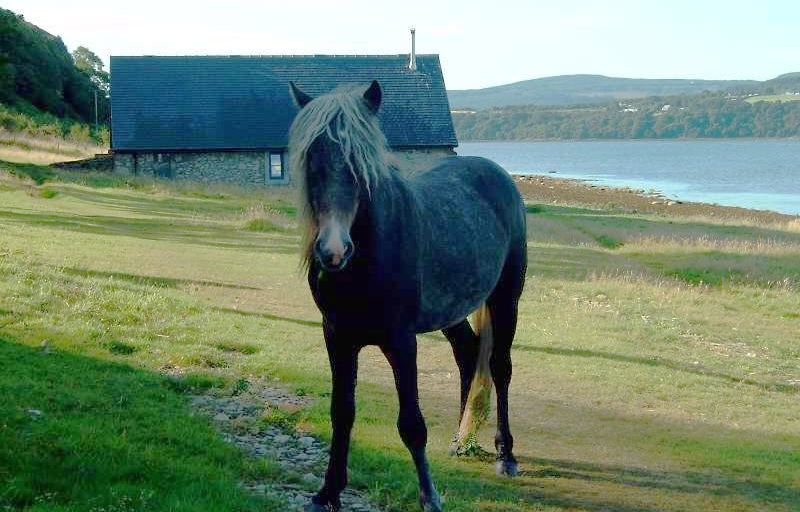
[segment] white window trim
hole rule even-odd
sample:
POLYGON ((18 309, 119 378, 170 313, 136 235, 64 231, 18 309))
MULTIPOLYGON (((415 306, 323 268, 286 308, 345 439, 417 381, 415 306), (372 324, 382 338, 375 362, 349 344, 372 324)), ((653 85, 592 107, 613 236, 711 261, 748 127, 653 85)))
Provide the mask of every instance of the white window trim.
POLYGON ((266 173, 268 181, 281 181, 285 179, 285 159, 282 151, 267 151, 266 166, 266 173), (280 175, 278 176, 273 175, 273 156, 277 156, 280 160, 280 175))

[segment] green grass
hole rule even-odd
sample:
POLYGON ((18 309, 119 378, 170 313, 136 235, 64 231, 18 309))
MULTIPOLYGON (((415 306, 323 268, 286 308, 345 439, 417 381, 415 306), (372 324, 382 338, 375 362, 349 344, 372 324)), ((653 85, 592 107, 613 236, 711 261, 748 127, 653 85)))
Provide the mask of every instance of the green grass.
POLYGON ((776 95, 762 95, 750 97, 745 100, 749 103, 766 102, 783 102, 800 101, 800 95, 778 94, 776 95))
POLYGON ((261 218, 258 218, 249 220, 245 223, 245 229, 250 231, 261 232, 268 232, 281 231, 281 228, 269 220, 261 218))
POLYGON ((595 239, 600 246, 607 249, 616 249, 622 246, 623 242, 612 237, 608 235, 602 234, 595 237, 595 239))
POLYGON ((0 360, 3 366, 0 383, 4 398, 0 406, 0 504, 3 510, 58 511, 208 510, 255 511, 278 505, 261 502, 246 496, 236 485, 242 474, 260 472, 256 464, 245 461, 237 451, 223 442, 204 420, 190 415, 185 400, 168 386, 165 378, 156 374, 58 349, 48 350, 38 349, 6 335, 0 335, 0 360))
MULTIPOLYGON (((98 179, 36 167, 0 166, 0 254, 0 485, 0 510, 279 510, 281 505, 260 502, 241 493, 236 483, 253 477, 286 478, 265 462, 247 460, 224 443, 204 418, 190 414, 185 393, 238 394, 255 378, 273 378, 309 397, 313 405, 299 413, 270 409, 263 420, 286 427, 297 426, 328 437, 329 371, 317 312, 298 269, 298 237, 290 227, 294 212, 287 194, 156 182, 126 182, 114 176, 98 179), (279 223, 280 230, 250 231, 245 224, 255 217, 279 223), (43 199, 40 185, 57 192, 55 199, 43 199), (26 176, 44 176, 39 186, 26 176)), ((529 281, 521 302, 511 399, 512 422, 522 473, 516 480, 495 478, 490 460, 449 458, 447 451, 458 413, 456 370, 448 343, 438 334, 419 337, 421 399, 428 423, 431 464, 448 511, 710 511, 795 510, 800 502, 800 350, 797 345, 800 311, 800 232, 789 226, 636 215, 609 210, 529 205, 529 281)), ((350 482, 393 511, 416 510, 416 485, 409 458, 395 430, 396 402, 391 371, 378 350, 366 347, 361 356, 357 420, 353 435, 350 482)), ((478 440, 491 448, 493 432, 487 426, 478 440)))
POLYGON ((40 196, 45 199, 51 199, 57 196, 58 192, 55 190, 48 188, 41 188, 40 191, 40 196))

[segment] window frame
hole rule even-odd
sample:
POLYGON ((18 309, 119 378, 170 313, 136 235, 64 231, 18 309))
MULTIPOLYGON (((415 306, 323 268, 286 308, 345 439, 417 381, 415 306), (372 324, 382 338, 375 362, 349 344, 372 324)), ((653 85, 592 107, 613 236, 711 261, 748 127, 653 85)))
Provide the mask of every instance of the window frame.
POLYGON ((267 151, 266 166, 267 181, 283 181, 285 178, 285 160, 283 151, 267 151), (279 171, 279 175, 273 173, 273 157, 278 157, 279 171))

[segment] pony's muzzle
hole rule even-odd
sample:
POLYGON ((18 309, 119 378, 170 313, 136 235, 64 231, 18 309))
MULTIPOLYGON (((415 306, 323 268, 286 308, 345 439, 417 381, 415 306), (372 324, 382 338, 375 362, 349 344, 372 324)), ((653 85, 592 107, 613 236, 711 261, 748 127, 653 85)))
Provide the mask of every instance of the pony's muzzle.
POLYGON ((354 252, 354 245, 351 240, 344 240, 337 244, 324 243, 318 239, 314 246, 314 254, 318 262, 323 269, 327 271, 338 271, 344 269, 348 263, 354 252))

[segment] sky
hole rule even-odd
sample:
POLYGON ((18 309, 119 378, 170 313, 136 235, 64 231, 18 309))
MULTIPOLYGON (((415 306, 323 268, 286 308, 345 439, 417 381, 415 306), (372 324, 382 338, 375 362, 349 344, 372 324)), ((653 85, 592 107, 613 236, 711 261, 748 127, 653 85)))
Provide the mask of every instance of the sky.
POLYGON ((584 73, 637 78, 768 79, 787 72, 800 71, 800 0, 725 1, 709 0, 643 0, 471 1, 288 0, 160 1, 148 0, 1 0, 1 5, 53 34, 61 36, 70 51, 81 45, 89 47, 107 63, 110 55, 401 54, 410 51, 409 26, 417 28, 417 53, 439 53, 448 89, 479 88, 547 76, 584 73))

